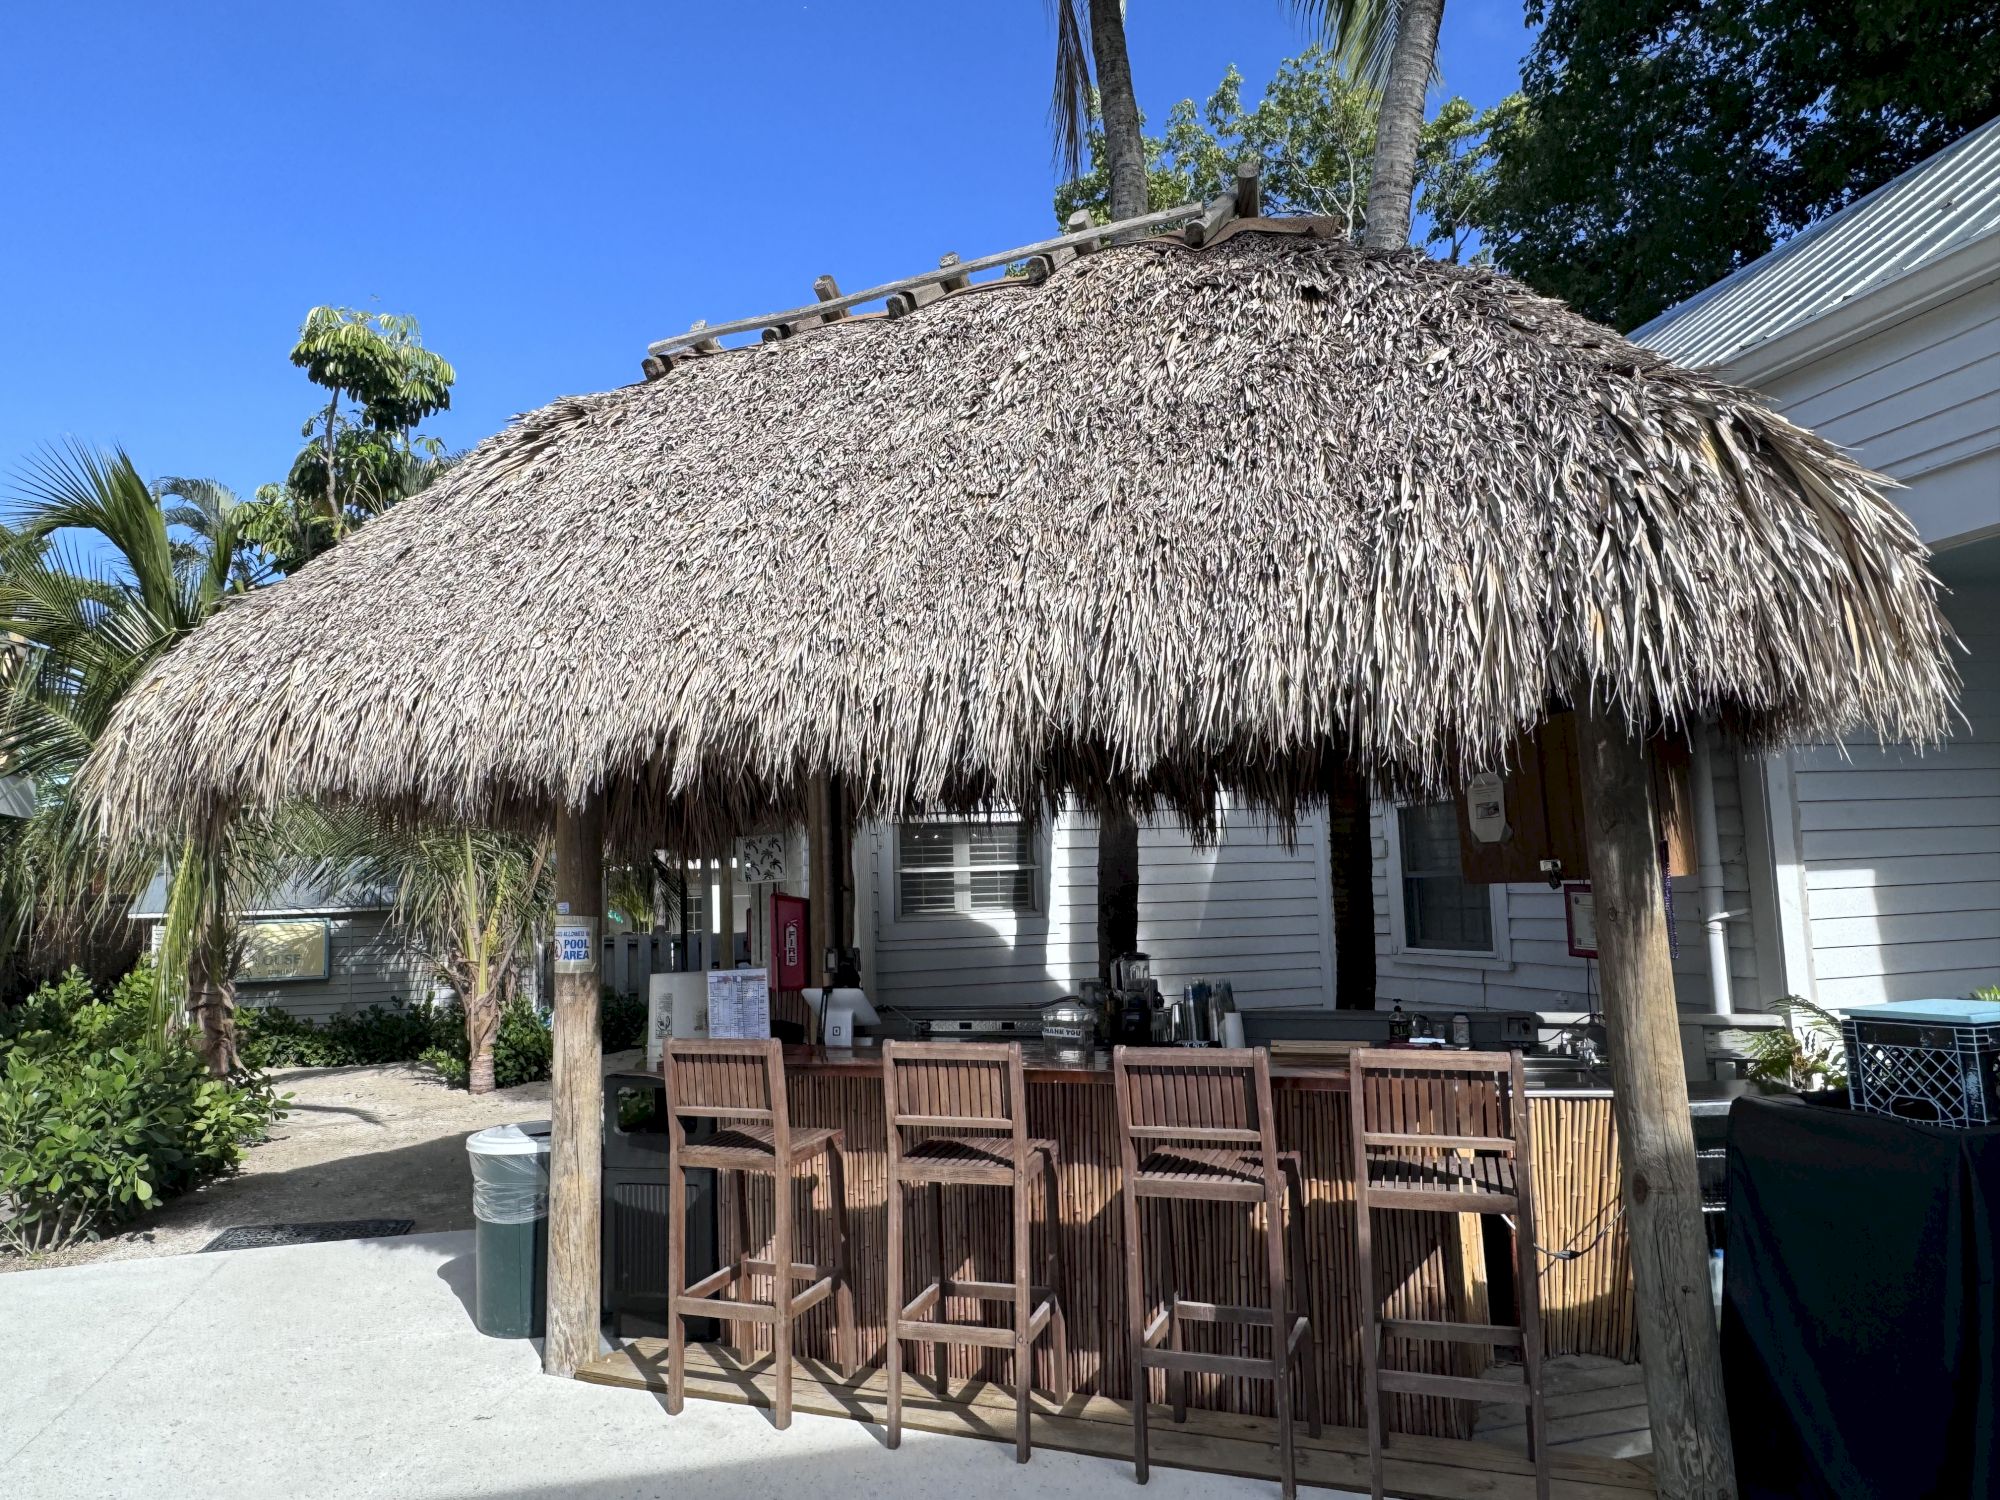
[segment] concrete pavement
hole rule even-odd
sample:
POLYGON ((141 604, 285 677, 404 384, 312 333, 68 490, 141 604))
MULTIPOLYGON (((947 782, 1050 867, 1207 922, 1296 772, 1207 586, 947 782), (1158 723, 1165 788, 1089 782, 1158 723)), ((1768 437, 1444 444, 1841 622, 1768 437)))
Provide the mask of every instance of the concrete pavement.
MULTIPOLYGON (((1006 1446, 909 1431, 897 1453, 883 1449, 877 1428, 800 1414, 788 1432, 776 1433, 762 1411, 698 1401, 670 1419, 652 1395, 545 1378, 530 1342, 485 1339, 471 1326, 472 1234, 451 1233, 32 1270, 0 1278, 0 1470, 8 1500, 458 1500, 642 1500, 806 1500, 851 1494, 890 1500, 1014 1500, 1136 1494, 1128 1465, 1046 1451, 1020 1469, 1006 1446)), ((1275 1485, 1155 1468, 1147 1500, 1275 1500, 1275 1485)))

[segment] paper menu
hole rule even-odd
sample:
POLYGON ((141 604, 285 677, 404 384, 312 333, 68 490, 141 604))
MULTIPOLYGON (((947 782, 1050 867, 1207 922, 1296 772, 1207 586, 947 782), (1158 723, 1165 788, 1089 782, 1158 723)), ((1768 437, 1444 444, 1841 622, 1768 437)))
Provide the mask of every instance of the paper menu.
POLYGON ((708 1036, 717 1039, 767 1039, 770 1035, 770 992, 768 971, 760 968, 730 970, 714 969, 707 971, 708 993, 708 1036))

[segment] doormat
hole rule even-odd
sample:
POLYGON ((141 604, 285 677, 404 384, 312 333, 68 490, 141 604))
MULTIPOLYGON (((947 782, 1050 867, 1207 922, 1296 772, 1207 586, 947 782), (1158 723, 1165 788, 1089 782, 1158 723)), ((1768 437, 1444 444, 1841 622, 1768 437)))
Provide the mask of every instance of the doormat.
POLYGON ((260 1225, 235 1227, 225 1231, 203 1247, 202 1253, 404 1235, 412 1230, 415 1221, 406 1219, 365 1219, 314 1223, 260 1225))

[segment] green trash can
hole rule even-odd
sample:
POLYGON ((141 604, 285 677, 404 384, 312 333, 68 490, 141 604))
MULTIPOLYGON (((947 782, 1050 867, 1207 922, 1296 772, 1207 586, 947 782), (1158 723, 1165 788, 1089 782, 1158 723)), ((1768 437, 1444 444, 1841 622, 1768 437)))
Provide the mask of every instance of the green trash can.
POLYGON ((467 1146, 472 1174, 476 1228, 475 1323, 481 1333, 502 1339, 541 1336, 545 1328, 548 1188, 551 1122, 544 1120, 487 1128, 468 1137, 467 1146))

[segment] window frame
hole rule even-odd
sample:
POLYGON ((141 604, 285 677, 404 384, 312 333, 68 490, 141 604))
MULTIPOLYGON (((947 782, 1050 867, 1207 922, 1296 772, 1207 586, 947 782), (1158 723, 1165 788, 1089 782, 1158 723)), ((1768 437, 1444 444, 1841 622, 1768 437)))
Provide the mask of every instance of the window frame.
POLYGON ((1405 807, 1420 804, 1384 802, 1380 806, 1386 853, 1387 896, 1390 924, 1390 954, 1410 964, 1433 964, 1449 967, 1491 970, 1512 970, 1513 965, 1508 917, 1507 884, 1489 883, 1491 948, 1486 950, 1446 949, 1414 945, 1409 939, 1402 853, 1401 814, 1405 807))
POLYGON ((883 931, 898 936, 947 936, 957 932, 1012 933, 1045 929, 1050 921, 1051 844, 1049 819, 1034 823, 1007 809, 996 809, 991 816, 947 815, 885 821, 881 843, 882 896, 887 904, 883 931), (1024 825, 1028 833, 1033 908, 1029 910, 1002 910, 905 913, 902 902, 901 829, 912 822, 966 827, 1003 824, 1024 825))

